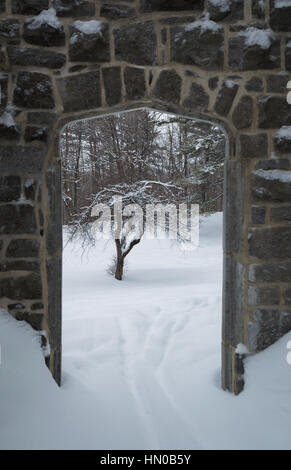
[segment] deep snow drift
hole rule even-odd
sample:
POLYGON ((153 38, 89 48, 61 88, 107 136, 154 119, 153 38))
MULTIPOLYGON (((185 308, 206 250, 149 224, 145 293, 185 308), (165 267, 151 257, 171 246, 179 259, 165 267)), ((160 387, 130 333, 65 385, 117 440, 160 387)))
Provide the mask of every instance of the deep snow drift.
POLYGON ((125 280, 120 283, 105 273, 110 260, 110 245, 103 251, 103 244, 82 257, 82 249, 76 244, 66 246, 64 256, 63 340, 63 387, 58 389, 45 366, 35 332, 22 322, 17 322, 5 313, 0 313, 0 339, 2 355, 0 370, 0 448, 117 449, 234 449, 260 449, 291 448, 291 366, 287 362, 287 341, 291 340, 291 332, 267 350, 247 361, 245 390, 238 398, 220 389, 221 283, 222 260, 221 237, 221 214, 217 214, 204 221, 201 230, 200 247, 197 251, 182 253, 177 245, 172 245, 167 241, 142 241, 129 256, 129 268, 125 280))

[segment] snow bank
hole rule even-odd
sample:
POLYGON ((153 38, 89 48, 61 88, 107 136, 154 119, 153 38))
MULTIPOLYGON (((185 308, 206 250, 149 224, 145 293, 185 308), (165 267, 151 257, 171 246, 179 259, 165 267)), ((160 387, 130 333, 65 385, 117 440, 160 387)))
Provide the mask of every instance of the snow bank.
POLYGON ((285 183, 291 183, 291 171, 279 170, 278 169, 274 170, 264 170, 260 169, 253 172, 253 174, 262 178, 266 180, 276 180, 285 183))
POLYGON ((45 24, 55 29, 59 29, 63 26, 61 22, 58 19, 56 15, 56 10, 53 8, 47 10, 43 10, 40 14, 36 16, 31 20, 29 18, 29 23, 27 24, 27 28, 32 29, 36 29, 45 24))
POLYGON ((253 27, 249 27, 244 31, 239 34, 246 37, 246 38, 245 42, 247 46, 258 46, 262 48, 263 49, 268 49, 271 45, 275 37, 275 35, 271 30, 267 29, 264 30, 253 27))

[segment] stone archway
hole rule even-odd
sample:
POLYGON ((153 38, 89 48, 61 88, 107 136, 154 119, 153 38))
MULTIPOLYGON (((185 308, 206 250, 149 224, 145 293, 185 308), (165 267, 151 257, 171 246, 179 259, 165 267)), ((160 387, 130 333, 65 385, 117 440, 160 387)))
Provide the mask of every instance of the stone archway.
POLYGON ((58 152, 58 139, 61 128, 69 121, 145 106, 212 121, 218 121, 228 133, 229 149, 226 167, 224 234, 224 288, 222 350, 222 387, 238 394, 243 386, 243 358, 236 350, 238 344, 244 343, 252 354, 266 348, 291 328, 290 289, 291 276, 290 221, 290 162, 291 140, 288 133, 291 125, 291 109, 286 100, 286 85, 290 77, 291 64, 290 45, 290 7, 276 8, 274 0, 266 1, 264 10, 261 2, 231 0, 224 9, 212 0, 190 0, 167 2, 156 0, 134 0, 125 4, 116 2, 61 0, 14 0, 0 3, 0 61, 1 67, 0 176, 0 304, 17 318, 27 320, 34 328, 45 331, 50 345, 49 366, 58 384, 61 376, 61 165, 58 152))

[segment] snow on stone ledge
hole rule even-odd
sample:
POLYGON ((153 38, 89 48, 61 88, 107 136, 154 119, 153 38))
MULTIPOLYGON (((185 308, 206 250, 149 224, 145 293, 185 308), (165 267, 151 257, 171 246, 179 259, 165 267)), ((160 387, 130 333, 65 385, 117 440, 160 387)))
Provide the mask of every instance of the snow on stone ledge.
POLYGON ((206 14, 206 15, 199 20, 196 21, 185 26, 185 31, 191 31, 199 28, 202 32, 208 31, 212 31, 217 32, 215 31, 219 31, 223 28, 220 25, 213 21, 209 19, 209 13, 206 14))
POLYGON ((285 183, 291 183, 291 171, 279 170, 263 170, 258 170, 253 172, 254 175, 266 180, 272 180, 277 181, 275 180, 285 183))
POLYGON ((253 27, 249 27, 244 31, 239 34, 246 37, 246 41, 245 42, 247 46, 258 46, 263 49, 268 49, 271 45, 272 41, 277 37, 275 35, 271 30, 267 29, 260 29, 253 27))
POLYGON ((29 23, 27 26, 30 29, 36 29, 42 26, 43 25, 48 25, 54 29, 59 29, 63 27, 62 23, 59 21, 56 15, 56 10, 53 8, 47 10, 43 10, 39 15, 34 17, 29 23))
POLYGON ((74 27, 79 31, 86 35, 97 34, 102 35, 102 22, 100 21, 95 20, 85 21, 78 21, 80 20, 73 22, 73 27, 74 27))
POLYGON ((280 143, 282 140, 286 140, 291 141, 291 126, 282 126, 276 134, 276 138, 280 143))

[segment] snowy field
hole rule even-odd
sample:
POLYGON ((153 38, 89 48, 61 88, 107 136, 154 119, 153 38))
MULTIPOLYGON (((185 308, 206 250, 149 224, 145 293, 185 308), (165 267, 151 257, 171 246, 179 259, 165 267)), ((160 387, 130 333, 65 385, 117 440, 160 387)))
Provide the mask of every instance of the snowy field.
POLYGON ((0 448, 35 449, 43 448, 69 449, 291 449, 291 366, 287 362, 287 341, 291 339, 291 332, 264 352, 247 360, 245 390, 238 398, 220 389, 221 286, 222 282, 221 214, 216 214, 201 224, 200 247, 197 251, 183 253, 177 245, 172 245, 167 241, 142 241, 128 257, 128 269, 124 281, 117 281, 105 272, 110 261, 112 247, 101 244, 84 256, 78 244, 66 246, 64 256, 63 325, 63 386, 60 390, 55 384, 44 364, 34 332, 24 323, 15 321, 3 311, 0 316, 0 339, 2 355, 0 370, 0 448))

